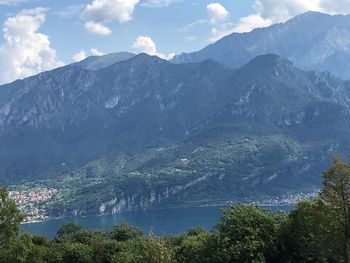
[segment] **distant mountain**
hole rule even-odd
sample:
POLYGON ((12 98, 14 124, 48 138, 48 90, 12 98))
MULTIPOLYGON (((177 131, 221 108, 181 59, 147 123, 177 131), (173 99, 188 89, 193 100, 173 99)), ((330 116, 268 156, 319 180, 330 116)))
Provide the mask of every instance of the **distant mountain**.
POLYGON ((49 178, 49 183, 60 189, 72 189, 58 206, 54 206, 54 214, 66 213, 81 214, 109 212, 159 206, 191 205, 221 203, 226 200, 252 198, 261 198, 312 190, 320 186, 322 170, 328 165, 329 157, 336 152, 347 152, 350 144, 350 84, 327 73, 305 72, 293 66, 291 62, 273 54, 257 57, 239 69, 232 70, 211 60, 189 64, 174 64, 156 57, 142 54, 96 71, 87 70, 76 64, 64 67, 0 87, 0 173, 2 181, 12 181, 49 178))
POLYGON ((179 63, 198 62, 208 59, 212 59, 231 68, 237 68, 242 66, 256 56, 271 53, 277 54, 290 60, 303 70, 329 71, 344 79, 350 79, 350 15, 330 15, 314 12, 309 12, 298 16, 284 23, 261 29, 256 29, 249 33, 234 33, 229 35, 197 52, 175 56, 173 62, 179 63))
POLYGON ((126 52, 119 52, 117 53, 113 53, 105 55, 99 56, 92 56, 85 59, 79 62, 78 62, 74 64, 88 70, 98 70, 112 65, 119 62, 123 61, 128 60, 135 56, 135 54, 126 52))

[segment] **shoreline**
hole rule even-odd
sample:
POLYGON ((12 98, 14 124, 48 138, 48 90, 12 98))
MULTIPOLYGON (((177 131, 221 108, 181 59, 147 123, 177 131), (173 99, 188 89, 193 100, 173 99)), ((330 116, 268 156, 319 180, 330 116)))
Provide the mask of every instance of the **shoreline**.
MULTIPOLYGON (((174 210, 184 208, 195 208, 216 207, 220 207, 222 208, 228 205, 233 204, 235 203, 233 202, 228 202, 227 200, 227 202, 219 204, 211 204, 195 206, 182 206, 172 207, 153 209, 147 209, 131 210, 127 210, 117 213, 118 215, 121 214, 138 212, 143 211, 159 211, 163 210, 170 209, 174 210)), ((105 213, 107 214, 91 214, 80 216, 70 216, 50 217, 46 218, 48 219, 39 220, 35 220, 31 221, 21 222, 21 225, 23 225, 41 223, 54 220, 66 219, 71 218, 72 220, 77 218, 98 217, 107 216, 111 216, 114 214, 110 213, 105 213)), ((253 202, 249 203, 245 203, 248 205, 256 205, 264 208, 275 207, 291 207, 295 205, 296 204, 257 204, 253 202)))

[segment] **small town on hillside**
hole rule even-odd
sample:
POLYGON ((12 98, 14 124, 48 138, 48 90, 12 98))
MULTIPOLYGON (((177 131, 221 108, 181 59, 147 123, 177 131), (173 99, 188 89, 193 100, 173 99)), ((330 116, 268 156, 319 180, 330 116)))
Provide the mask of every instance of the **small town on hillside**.
POLYGON ((47 212, 44 207, 45 203, 53 198, 56 193, 60 192, 56 189, 52 188, 40 188, 33 190, 9 191, 9 196, 14 200, 21 210, 25 213, 26 217, 24 222, 32 222, 43 221, 49 219, 47 212))

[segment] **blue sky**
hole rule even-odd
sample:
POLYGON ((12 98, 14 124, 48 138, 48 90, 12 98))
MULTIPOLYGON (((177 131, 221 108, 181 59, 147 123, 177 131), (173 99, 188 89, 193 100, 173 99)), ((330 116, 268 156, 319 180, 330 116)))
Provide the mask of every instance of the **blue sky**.
POLYGON ((167 59, 174 54, 198 50, 226 35, 235 32, 239 33, 248 32, 255 28, 269 26, 275 23, 283 22, 298 14, 311 10, 334 14, 342 13, 346 14, 350 12, 350 0, 220 0, 215 1, 203 0, 83 0, 0 0, 0 26, 2 30, 0 34, 0 84, 6 83, 18 78, 22 78, 82 59, 93 54, 98 55, 122 51, 149 53, 167 59))
MULTIPOLYGON (((29 1, 15 5, 7 5, 0 6, 1 14, 0 24, 3 24, 6 19, 24 9, 31 9, 39 7, 50 8, 46 13, 46 19, 38 31, 50 37, 51 46, 57 51, 58 58, 66 63, 72 62, 73 55, 83 49, 90 56, 90 49, 95 48, 104 53, 108 53, 120 51, 134 51, 131 47, 138 36, 149 36, 156 44, 158 50, 166 54, 186 52, 197 50, 209 44, 209 40, 211 36, 211 28, 209 24, 199 24, 193 27, 186 32, 182 30, 185 26, 196 21, 208 19, 206 6, 213 1, 182 1, 173 3, 163 7, 151 7, 140 5, 136 6, 131 20, 121 23, 114 21, 107 24, 112 31, 111 35, 103 36, 89 33, 84 27, 84 19, 82 18, 83 8, 93 1, 83 1, 79 0, 75 1, 73 6, 71 0, 38 0, 36 1, 29 1)), ((252 12, 254 0, 227 0, 220 2, 227 10, 230 14, 227 20, 233 23, 238 21, 240 17, 245 16, 252 12)), ((0 43, 4 41, 0 36, 0 43)))

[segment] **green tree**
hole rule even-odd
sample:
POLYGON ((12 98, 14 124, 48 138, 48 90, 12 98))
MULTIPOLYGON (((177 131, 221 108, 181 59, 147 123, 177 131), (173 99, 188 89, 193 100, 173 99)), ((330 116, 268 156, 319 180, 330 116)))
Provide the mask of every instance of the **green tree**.
POLYGON ((37 263, 43 263, 48 261, 46 259, 50 256, 49 251, 49 241, 45 238, 41 236, 37 235, 30 235, 26 234, 28 235, 27 240, 27 245, 28 251, 26 257, 26 262, 37 263))
POLYGON ((335 214, 331 206, 318 198, 312 201, 304 200, 298 203, 294 209, 288 214, 288 220, 285 224, 283 229, 282 240, 284 249, 282 254, 283 258, 279 262, 312 263, 340 262, 341 258, 341 250, 339 236, 339 224, 334 220, 335 214))
POLYGON ((10 243, 10 240, 18 236, 19 228, 20 224, 24 218, 23 214, 18 208, 14 200, 11 199, 6 188, 0 188, 0 249, 5 247, 6 245, 10 243))
POLYGON ((73 234, 74 233, 82 230, 84 228, 81 225, 76 223, 77 222, 71 221, 62 225, 59 230, 58 230, 56 235, 59 239, 64 237, 64 236, 73 234))
POLYGON ((343 253, 343 259, 345 263, 349 263, 350 223, 350 160, 346 163, 341 160, 339 156, 334 156, 333 163, 329 170, 324 173, 323 188, 321 196, 326 202, 332 206, 337 215, 334 220, 338 219, 341 223, 342 227, 343 238, 342 243, 343 253))
POLYGON ((216 225, 218 240, 218 247, 217 262, 254 263, 271 262, 273 257, 277 252, 277 244, 279 233, 279 221, 277 217, 270 213, 253 205, 233 205, 228 208, 223 210, 223 214, 217 226, 216 225))
POLYGON ((120 261, 113 260, 114 257, 117 257, 118 253, 121 253, 125 247, 123 243, 113 240, 106 239, 105 237, 100 238, 99 236, 92 241, 91 245, 93 257, 93 262, 96 263, 102 263, 119 262, 123 262, 127 263, 128 261, 124 260, 120 260, 120 261))
POLYGON ((118 224, 113 226, 111 230, 107 232, 107 235, 110 239, 118 241, 125 241, 139 237, 141 237, 143 234, 142 230, 138 228, 130 226, 130 225, 124 223, 122 224, 118 224))
POLYGON ((183 237, 181 243, 177 246, 176 251, 176 258, 178 262, 183 263, 199 263, 214 262, 212 258, 213 252, 213 248, 215 251, 214 235, 211 233, 201 228, 193 228, 188 231, 188 235, 183 237))
POLYGON ((142 238, 135 240, 136 244, 136 254, 138 255, 136 263, 171 263, 173 259, 174 254, 172 249, 166 241, 163 238, 147 237, 146 238, 142 238))
POLYGON ((25 234, 19 232, 20 224, 24 217, 23 213, 17 208, 15 201, 10 198, 8 191, 4 188, 0 188, 0 262, 26 262, 27 257, 30 252, 31 239, 29 234, 23 233, 25 234))
POLYGON ((90 247, 86 245, 78 243, 65 243, 63 247, 63 262, 66 263, 91 263, 92 261, 92 252, 90 247))

